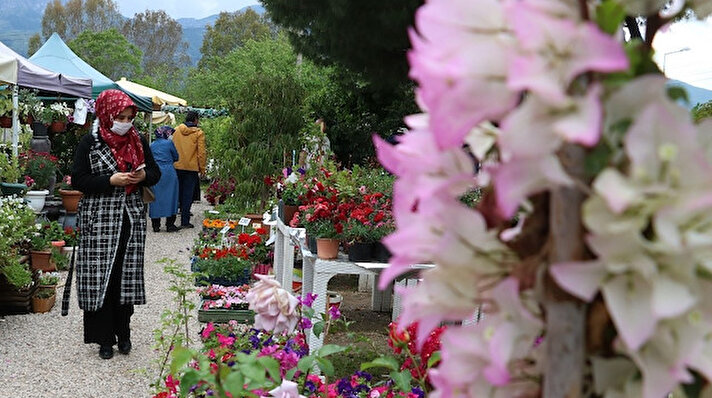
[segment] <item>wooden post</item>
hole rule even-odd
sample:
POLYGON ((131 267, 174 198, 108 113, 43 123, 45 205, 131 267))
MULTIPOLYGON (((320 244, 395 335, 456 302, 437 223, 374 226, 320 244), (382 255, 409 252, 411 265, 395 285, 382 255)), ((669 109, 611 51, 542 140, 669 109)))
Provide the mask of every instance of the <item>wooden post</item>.
MULTIPOLYGON (((548 275, 545 282, 545 294, 544 303, 546 311, 546 343, 547 359, 545 367, 543 396, 549 398, 582 398, 582 392, 585 357, 585 331, 586 307, 584 303, 560 289, 548 275)), ((549 256, 549 264, 566 261, 576 261, 584 259, 585 247, 583 240, 583 228, 581 218, 581 206, 585 195, 575 187, 552 189, 550 204, 550 230, 551 248, 549 256)), ((584 182, 584 162, 585 152, 582 147, 566 143, 559 152, 559 157, 565 170, 574 178, 584 182)))

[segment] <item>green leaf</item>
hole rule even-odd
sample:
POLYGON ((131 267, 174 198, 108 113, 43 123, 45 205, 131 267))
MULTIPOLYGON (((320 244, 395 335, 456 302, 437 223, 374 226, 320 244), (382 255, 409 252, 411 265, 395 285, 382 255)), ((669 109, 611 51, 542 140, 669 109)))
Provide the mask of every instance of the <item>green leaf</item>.
POLYGON ((683 100, 687 103, 690 102, 688 94, 684 87, 677 86, 669 86, 667 89, 667 94, 670 99, 674 101, 683 100))
POLYGON ((328 376, 333 376, 334 374, 334 367, 332 363, 332 362, 325 358, 317 357, 316 360, 317 363, 322 372, 323 372, 328 376))
POLYGON ((190 369, 185 373, 181 379, 180 388, 181 396, 185 396, 192 386, 196 384, 200 381, 200 376, 195 369, 190 369))
POLYGON ((441 351, 437 351, 433 353, 432 354, 428 360, 427 365, 427 369, 431 368, 441 360, 441 351))
POLYGON ((597 7, 596 14, 596 23, 603 31, 609 34, 614 34, 620 27, 626 15, 625 9, 623 7, 619 2, 611 0, 605 0, 597 7))
POLYGON ((411 383, 412 377, 409 370, 405 370, 400 372, 394 371, 389 374, 393 380, 401 391, 406 392, 411 391, 411 383))
POLYGON ((251 383, 254 382, 260 383, 264 382, 265 378, 265 369, 260 363, 255 362, 248 363, 239 365, 239 369, 243 374, 251 383))
POLYGON ((271 378, 277 383, 281 383, 280 367, 280 363, 276 359, 272 357, 265 356, 257 358, 257 362, 261 364, 268 372, 271 378))
POLYGON ((324 328, 325 325, 323 321, 319 321, 319 322, 314 323, 312 329, 313 332, 316 337, 320 337, 321 333, 323 332, 324 328))
POLYGON ((294 376, 298 370, 299 369, 295 367, 286 372, 285 377, 286 380, 291 380, 295 377, 294 376))
POLYGON ((612 153, 611 149, 603 143, 599 143, 591 152, 587 154, 584 160, 584 169, 587 176, 595 176, 607 166, 611 157, 612 153))
POLYGON ((348 348, 342 346, 330 344, 331 345, 326 345, 320 348, 317 354, 321 357, 326 357, 335 353, 344 352, 348 348))
POLYGON ((178 347, 172 352, 173 359, 171 363, 170 369, 172 374, 177 374, 179 369, 183 368, 191 359, 193 355, 192 351, 186 348, 182 347, 178 347))
POLYGON ((371 368, 378 367, 386 368, 390 370, 395 371, 399 369, 399 362, 395 358, 387 356, 384 356, 377 358, 370 362, 362 363, 361 366, 361 371, 366 370, 371 368))
POLYGON ((240 394, 244 389, 244 377, 241 372, 233 371, 225 379, 224 386, 232 395, 236 397, 242 395, 240 394))
POLYGON ((311 355, 300 358, 297 367, 301 372, 308 373, 311 369, 313 365, 315 360, 315 356, 311 355))

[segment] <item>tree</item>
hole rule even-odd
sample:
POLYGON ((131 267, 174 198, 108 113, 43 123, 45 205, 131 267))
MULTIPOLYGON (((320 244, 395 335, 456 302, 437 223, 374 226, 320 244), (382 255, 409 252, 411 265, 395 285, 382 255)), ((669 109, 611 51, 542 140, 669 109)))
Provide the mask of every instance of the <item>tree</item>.
POLYGON ((142 52, 136 45, 129 43, 123 35, 113 28, 108 30, 100 32, 87 31, 83 32, 73 40, 68 43, 69 47, 81 58, 98 70, 113 80, 117 80, 121 77, 132 77, 141 73, 141 68, 142 52))
POLYGON ((364 78, 374 84, 392 87, 398 87, 407 81, 407 72, 406 51, 409 47, 407 32, 408 26, 412 26, 414 11, 424 0, 396 0, 383 2, 379 0, 349 1, 315 0, 305 0, 297 2, 290 0, 266 0, 262 2, 274 21, 288 31, 290 39, 296 51, 318 63, 329 65, 337 63, 357 73, 361 73, 364 78))
POLYGON ((409 47, 407 28, 413 24, 414 11, 424 0, 397 0, 385 2, 370 0, 357 2, 320 0, 307 0, 296 2, 289 0, 264 0, 264 4, 273 21, 285 29, 295 49, 309 59, 321 65, 335 66, 338 72, 331 75, 333 92, 321 99, 327 101, 321 105, 315 104, 315 112, 326 119, 330 128, 329 135, 335 133, 347 140, 336 140, 334 149, 342 161, 355 142, 365 144, 354 147, 368 150, 356 155, 353 160, 360 161, 373 151, 367 140, 374 131, 385 137, 395 134, 404 127, 401 117, 416 110, 413 93, 413 85, 408 76, 406 52, 409 47), (329 102, 338 103, 337 107, 321 106, 329 102), (344 109, 342 115, 335 115, 335 109, 344 109), (351 114, 348 109, 359 109, 351 114), (329 114, 335 118, 329 122, 329 114))
POLYGON ((142 13, 135 14, 133 18, 128 20, 123 24, 122 31, 128 40, 138 46, 143 52, 143 68, 148 75, 152 75, 153 71, 164 68, 179 68, 188 65, 189 59, 186 53, 187 43, 181 40, 182 36, 182 26, 162 10, 154 11, 148 10, 142 13))
POLYGON ((248 39, 259 40, 268 37, 272 30, 268 19, 258 14, 253 9, 247 9, 246 11, 233 13, 221 12, 218 17, 213 26, 208 25, 205 32, 202 45, 200 51, 202 55, 200 66, 204 65, 207 60, 216 57, 221 57, 225 56, 235 49, 244 45, 248 39))
POLYGON ((71 40, 83 32, 88 31, 98 32, 119 26, 123 18, 119 12, 117 4, 112 0, 69 0, 64 6, 60 0, 54 0, 47 4, 42 19, 42 37, 46 40, 55 32, 67 41, 71 40))
POLYGON ((28 57, 30 57, 37 52, 37 50, 41 47, 42 41, 40 36, 39 33, 36 33, 30 37, 28 43, 28 57))
POLYGON ((208 68, 194 70, 190 77, 187 98, 194 104, 219 108, 228 108, 231 115, 230 121, 211 124, 212 130, 206 128, 209 154, 219 166, 215 171, 215 176, 224 178, 233 177, 237 182, 234 201, 241 210, 261 210, 258 200, 267 198, 267 186, 262 182, 262 178, 285 166, 285 155, 299 149, 299 134, 309 121, 305 114, 305 105, 310 94, 321 90, 325 80, 319 69, 309 61, 297 66, 297 57, 284 34, 276 39, 267 38, 259 41, 248 40, 243 46, 220 58, 208 68))

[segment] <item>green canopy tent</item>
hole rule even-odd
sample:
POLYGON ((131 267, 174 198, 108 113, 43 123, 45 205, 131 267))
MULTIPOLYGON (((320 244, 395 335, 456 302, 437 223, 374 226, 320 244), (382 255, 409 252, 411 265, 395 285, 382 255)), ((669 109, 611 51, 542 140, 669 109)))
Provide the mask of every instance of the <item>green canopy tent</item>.
POLYGON ((103 91, 107 89, 117 89, 123 91, 128 94, 141 111, 151 112, 153 109, 152 99, 150 97, 140 96, 123 89, 116 83, 98 71, 79 57, 70 49, 57 33, 53 33, 52 35, 34 55, 30 59, 33 63, 55 72, 73 76, 87 78, 91 79, 93 84, 92 93, 92 97, 95 98, 103 91))

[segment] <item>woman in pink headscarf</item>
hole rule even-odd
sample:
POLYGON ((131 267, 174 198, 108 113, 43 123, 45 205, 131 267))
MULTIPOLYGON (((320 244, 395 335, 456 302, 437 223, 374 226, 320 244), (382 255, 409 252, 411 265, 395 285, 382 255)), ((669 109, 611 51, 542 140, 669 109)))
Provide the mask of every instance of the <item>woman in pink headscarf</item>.
POLYGON ((71 181, 74 188, 83 192, 78 211, 78 224, 80 236, 76 268, 79 306, 84 312, 84 342, 100 344, 99 354, 104 360, 113 357, 113 346, 118 344, 119 353, 128 354, 131 349, 130 332, 130 321, 134 305, 146 303, 143 272, 146 229, 146 207, 142 199, 142 187, 154 185, 160 178, 160 171, 145 140, 139 135, 132 123, 138 109, 126 94, 118 90, 106 90, 98 96, 95 107, 98 120, 93 132, 84 136, 76 149, 71 181))

